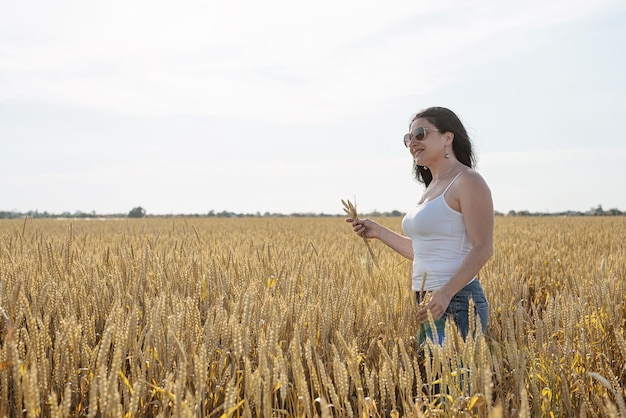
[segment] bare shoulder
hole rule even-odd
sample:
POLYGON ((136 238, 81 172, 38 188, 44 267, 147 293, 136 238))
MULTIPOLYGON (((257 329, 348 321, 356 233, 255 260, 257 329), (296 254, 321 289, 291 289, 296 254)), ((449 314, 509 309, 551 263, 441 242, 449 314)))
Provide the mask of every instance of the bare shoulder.
POLYGON ((466 216, 477 216, 481 217, 485 214, 493 214, 493 202, 491 192, 484 178, 477 172, 472 169, 468 169, 458 178, 459 184, 457 189, 458 193, 459 210, 466 216))
POLYGON ((446 200, 451 208, 459 212, 463 212, 463 208, 468 208, 481 206, 485 204, 490 205, 492 199, 490 190, 484 178, 476 171, 468 167, 463 170, 450 189, 450 191, 446 196, 446 200))
POLYGON ((477 246, 485 243, 488 249, 492 246, 494 222, 494 213, 493 202, 491 192, 484 178, 477 172, 472 169, 468 168, 464 172, 458 179, 459 210, 462 214, 467 232, 473 245, 477 246))
POLYGON ((489 188, 486 182, 482 176, 476 171, 470 168, 468 168, 463 171, 461 176, 457 180, 459 192, 467 191, 472 192, 482 191, 490 193, 489 188))

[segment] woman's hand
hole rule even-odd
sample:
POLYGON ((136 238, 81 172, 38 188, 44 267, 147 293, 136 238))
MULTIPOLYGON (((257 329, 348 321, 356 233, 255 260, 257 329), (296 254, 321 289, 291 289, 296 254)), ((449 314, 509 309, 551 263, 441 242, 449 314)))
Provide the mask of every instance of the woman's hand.
POLYGON ((345 221, 351 224, 355 233, 361 237, 369 239, 374 238, 379 240, 406 258, 412 260, 413 258, 413 253, 412 244, 410 238, 401 235, 370 219, 356 219, 348 218, 345 221))
POLYGON ((376 222, 368 219, 353 219, 349 218, 345 220, 345 221, 351 224, 355 233, 360 236, 366 238, 378 238, 380 225, 376 222))
POLYGON ((433 291, 431 295, 430 301, 426 304, 418 309, 417 313, 416 318, 419 323, 424 323, 429 321, 428 316, 428 311, 432 312, 433 319, 436 320, 442 317, 445 313, 451 300, 451 296, 448 296, 442 289, 438 289, 440 290, 433 291))

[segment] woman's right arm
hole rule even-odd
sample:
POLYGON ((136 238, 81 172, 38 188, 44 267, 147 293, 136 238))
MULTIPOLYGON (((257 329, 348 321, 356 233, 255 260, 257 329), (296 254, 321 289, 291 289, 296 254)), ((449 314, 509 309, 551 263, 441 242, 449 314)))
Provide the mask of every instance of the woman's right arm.
POLYGON ((353 231, 358 235, 367 238, 374 238, 378 239, 401 255, 408 259, 413 260, 413 250, 411 240, 410 238, 403 236, 369 219, 359 219, 357 220, 348 218, 345 222, 352 223, 353 231))

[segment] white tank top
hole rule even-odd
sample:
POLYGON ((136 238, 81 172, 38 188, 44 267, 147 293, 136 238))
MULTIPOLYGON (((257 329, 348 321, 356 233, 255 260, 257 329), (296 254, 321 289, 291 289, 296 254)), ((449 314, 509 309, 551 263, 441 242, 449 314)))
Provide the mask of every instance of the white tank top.
POLYGON ((424 290, 436 290, 442 287, 458 269, 472 246, 465 227, 462 214, 452 209, 445 200, 445 194, 461 173, 459 173, 450 183, 441 195, 430 201, 418 205, 407 213, 403 219, 402 226, 405 234, 411 238, 414 258, 412 278, 414 291, 420 291, 424 273, 426 273, 426 279, 424 290))

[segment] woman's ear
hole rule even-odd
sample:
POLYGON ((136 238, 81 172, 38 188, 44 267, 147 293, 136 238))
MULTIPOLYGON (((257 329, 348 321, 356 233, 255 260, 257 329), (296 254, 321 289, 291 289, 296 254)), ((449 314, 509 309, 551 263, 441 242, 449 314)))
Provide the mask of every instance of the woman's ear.
POLYGON ((454 137, 454 133, 449 131, 447 132, 445 132, 444 137, 445 135, 446 140, 445 138, 446 145, 452 145, 452 144, 454 137))

